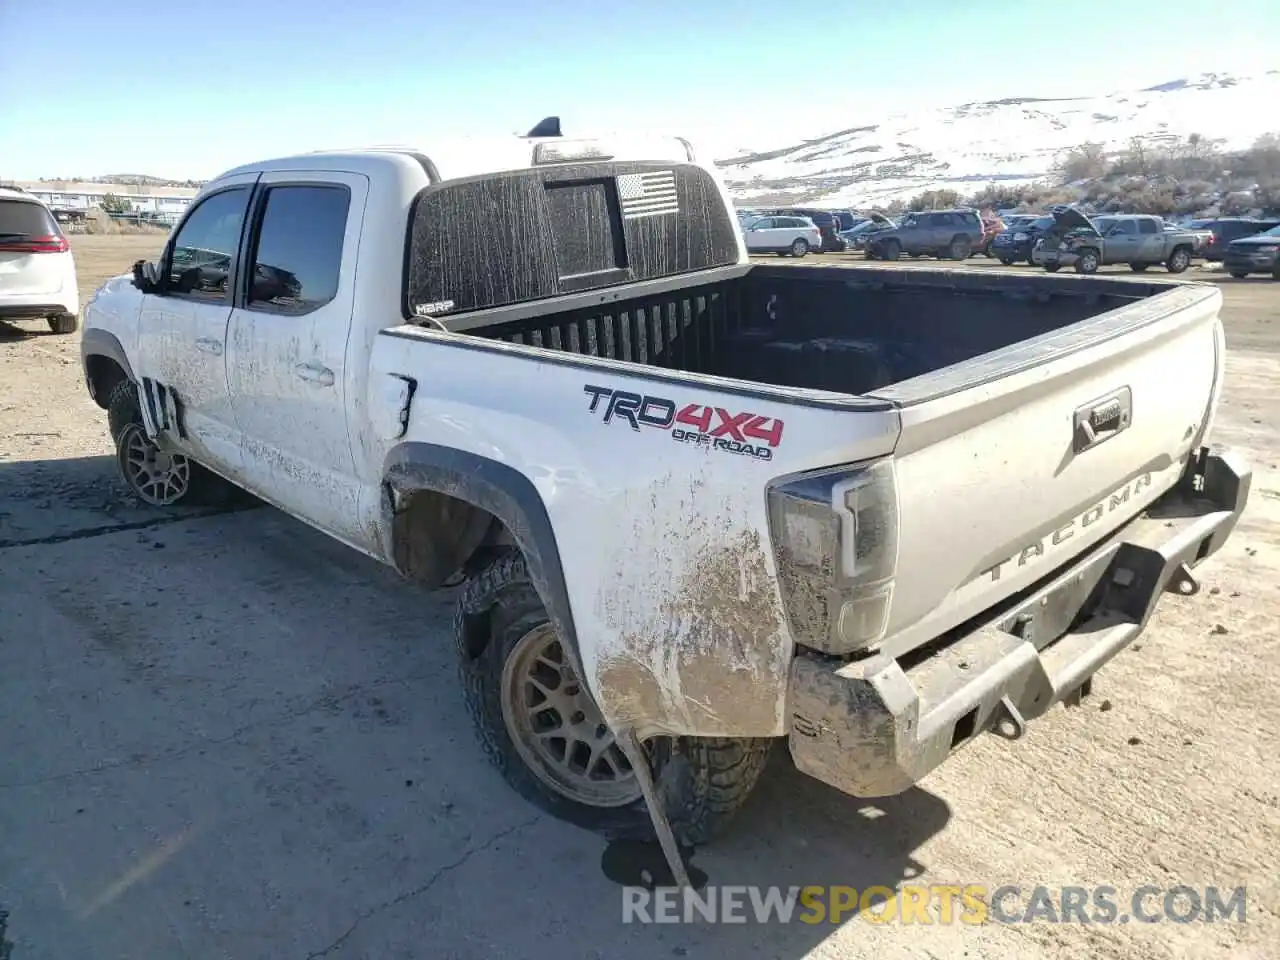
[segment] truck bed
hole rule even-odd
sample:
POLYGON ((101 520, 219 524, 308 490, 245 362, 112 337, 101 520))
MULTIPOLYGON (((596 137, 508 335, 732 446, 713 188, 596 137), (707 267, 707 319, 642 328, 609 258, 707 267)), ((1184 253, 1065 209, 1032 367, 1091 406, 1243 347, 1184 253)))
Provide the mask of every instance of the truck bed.
POLYGON ((481 314, 450 320, 450 329, 477 336, 685 372, 719 376, 778 386, 865 396, 1056 331, 1171 289, 1170 285, 1117 279, 995 274, 988 276, 960 271, 760 265, 711 282, 685 283, 624 300, 566 310, 528 303, 515 319, 510 309, 495 311, 492 323, 481 314))

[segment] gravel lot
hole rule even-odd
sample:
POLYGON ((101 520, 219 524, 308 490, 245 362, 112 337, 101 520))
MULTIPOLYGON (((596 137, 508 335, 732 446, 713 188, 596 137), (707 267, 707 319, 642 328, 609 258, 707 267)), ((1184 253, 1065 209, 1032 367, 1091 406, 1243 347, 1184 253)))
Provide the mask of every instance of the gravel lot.
MULTIPOLYGON (((1280 715, 1280 284, 1192 272, 1222 284, 1231 360, 1216 441, 1244 448, 1256 466, 1251 507, 1226 549, 1201 568, 1199 597, 1167 595, 1148 635, 1095 678, 1093 695, 1079 710, 1054 710, 1017 743, 983 737, 908 795, 874 804, 856 802, 777 763, 734 834, 695 858, 714 884, 869 884, 1112 885, 1126 893, 1142 885, 1248 886, 1247 923, 884 925, 856 916, 838 925, 623 926, 621 891, 602 874, 600 839, 536 813, 506 788, 476 750, 453 676, 449 597, 419 594, 382 568, 267 507, 211 516, 163 514, 132 504, 116 478, 103 416, 80 382, 78 336, 54 337, 35 324, 0 328, 0 910, 8 910, 14 960, 115 958, 500 957, 524 958, 799 957, 1276 957, 1280 938, 1280 764, 1275 747, 1280 715)), ((159 248, 159 236, 73 237, 84 297, 103 279, 159 248)))

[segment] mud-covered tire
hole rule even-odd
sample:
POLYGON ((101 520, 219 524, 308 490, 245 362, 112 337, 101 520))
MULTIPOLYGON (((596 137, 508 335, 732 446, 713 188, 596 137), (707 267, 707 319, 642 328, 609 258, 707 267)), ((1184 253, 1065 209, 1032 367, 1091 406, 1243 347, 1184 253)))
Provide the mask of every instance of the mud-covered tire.
MULTIPOLYGON (((549 622, 548 614, 530 580, 522 554, 508 550, 463 584, 458 598, 454 626, 460 676, 465 702, 483 751, 510 787, 532 804, 552 816, 614 839, 653 839, 654 831, 643 798, 615 807, 590 806, 556 791, 528 766, 513 742, 503 711, 503 671, 518 642, 532 630, 549 622)), ((773 738, 678 738, 657 738, 646 743, 658 793, 677 839, 685 845, 702 845, 723 832, 746 801, 759 780, 775 742, 773 738)))
MULTIPOLYGON (((190 472, 187 490, 180 500, 173 502, 171 506, 225 506, 235 498, 238 492, 234 486, 195 462, 190 460, 190 472)), ((122 431, 130 424, 142 424, 142 418, 136 384, 126 378, 116 385, 109 396, 107 410, 109 432, 118 454, 122 431)))

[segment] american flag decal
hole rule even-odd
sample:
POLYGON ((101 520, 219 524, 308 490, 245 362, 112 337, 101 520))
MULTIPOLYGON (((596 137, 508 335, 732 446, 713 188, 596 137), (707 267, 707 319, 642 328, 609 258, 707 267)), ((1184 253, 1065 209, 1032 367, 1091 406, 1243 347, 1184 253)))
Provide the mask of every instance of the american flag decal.
POLYGON ((646 173, 621 175, 616 178, 623 220, 629 220, 653 216, 678 213, 679 209, 675 173, 671 170, 646 173))

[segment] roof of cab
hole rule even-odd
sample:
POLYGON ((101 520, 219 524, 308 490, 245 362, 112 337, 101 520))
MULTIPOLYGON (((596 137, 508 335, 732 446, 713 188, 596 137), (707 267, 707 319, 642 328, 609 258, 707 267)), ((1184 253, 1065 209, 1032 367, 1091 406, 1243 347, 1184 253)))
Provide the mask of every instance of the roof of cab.
POLYGON ((606 144, 613 159, 688 162, 695 159, 693 148, 680 137, 624 134, 580 138, 468 137, 434 140, 427 146, 387 145, 320 151, 270 159, 242 165, 219 175, 215 180, 243 173, 309 169, 342 170, 364 172, 390 164, 400 166, 412 164, 420 166, 432 180, 449 180, 533 167, 537 146, 546 142, 566 147, 583 140, 606 144))

